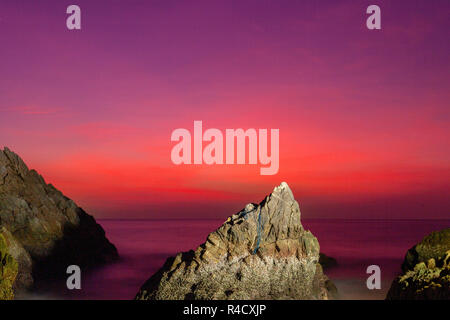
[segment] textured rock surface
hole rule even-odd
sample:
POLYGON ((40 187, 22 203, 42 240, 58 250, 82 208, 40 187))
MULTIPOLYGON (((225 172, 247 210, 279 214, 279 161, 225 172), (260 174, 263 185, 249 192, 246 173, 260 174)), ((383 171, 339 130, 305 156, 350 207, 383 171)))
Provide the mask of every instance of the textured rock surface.
POLYGON ((45 183, 43 177, 33 170, 29 170, 21 158, 6 148, 0 154, 0 233, 7 241, 7 252, 18 264, 18 273, 14 283, 16 289, 31 287, 34 278, 55 277, 65 274, 66 267, 70 264, 74 264, 84 267, 111 261, 118 257, 116 248, 106 239, 104 231, 95 221, 93 217, 87 214, 72 201, 51 185, 45 183))
POLYGON ((402 265, 403 274, 394 280, 388 293, 387 299, 401 299, 412 300, 435 299, 442 299, 446 300, 450 299, 450 228, 438 232, 434 232, 427 236, 418 244, 409 250, 402 265))
POLYGON ((226 222, 214 232, 208 235, 206 242, 193 251, 181 253, 167 260, 164 266, 145 283, 137 295, 136 299, 329 299, 337 293, 335 287, 323 273, 319 261, 319 244, 316 238, 302 227, 299 207, 286 183, 282 183, 258 205, 250 203, 240 212, 228 218, 226 222))
POLYGON ((13 286, 18 273, 18 264, 16 260, 9 254, 8 247, 8 241, 1 232, 0 234, 0 300, 9 300, 14 298, 13 286))
POLYGON ((447 250, 450 250, 450 228, 439 231, 433 232, 428 235, 419 243, 410 249, 409 249, 403 262, 402 267, 403 272, 414 269, 417 264, 421 262, 426 262, 432 258, 437 259, 441 257, 445 254, 447 250))
POLYGON ((5 227, 0 227, 0 237, 2 237, 5 245, 3 248, 3 254, 8 255, 17 263, 18 267, 17 273, 13 282, 9 283, 13 286, 13 290, 23 288, 28 288, 32 286, 33 282, 32 273, 32 260, 29 254, 23 247, 11 234, 5 227))

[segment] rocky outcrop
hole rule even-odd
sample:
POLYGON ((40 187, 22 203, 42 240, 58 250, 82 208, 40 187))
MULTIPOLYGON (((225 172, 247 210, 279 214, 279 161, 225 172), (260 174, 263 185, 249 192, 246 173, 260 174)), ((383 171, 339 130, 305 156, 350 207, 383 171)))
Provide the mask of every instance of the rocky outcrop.
POLYGON ((135 299, 311 299, 329 299, 335 296, 336 288, 323 273, 319 260, 319 243, 312 233, 304 229, 301 223, 299 206, 287 184, 283 182, 259 204, 249 204, 241 211, 230 217, 215 231, 208 235, 206 242, 193 251, 180 253, 166 261, 165 265, 144 284, 135 299))
POLYGON ((325 271, 325 269, 327 269, 336 267, 338 264, 336 259, 327 255, 323 253, 320 253, 319 258, 319 263, 325 271))
POLYGON ((428 235, 419 243, 409 249, 405 257, 404 261, 402 265, 402 271, 406 272, 409 270, 413 270, 416 265, 421 262, 426 262, 430 259, 438 259, 445 255, 446 251, 450 249, 450 228, 442 230, 433 232, 428 235))
MULTIPOLYGON (((33 279, 39 279, 64 275, 68 265, 73 264, 83 267, 87 267, 111 261, 118 257, 117 250, 107 239, 101 226, 96 223, 94 218, 86 213, 73 202, 51 185, 46 183, 41 175, 34 171, 29 169, 18 155, 6 148, 0 151, 0 235, 6 245, 1 249, 11 260, 18 264, 17 273, 13 282, 14 289, 29 288, 33 283, 33 279)), ((1 281, 5 281, 5 277, 1 277, 1 281)))
POLYGON ((18 264, 16 260, 9 254, 9 244, 7 240, 1 232, 0 234, 0 300, 10 300, 14 298, 14 293, 13 286, 17 276, 18 272, 18 264))
POLYGON ((14 278, 9 278, 13 281, 7 281, 13 293, 18 289, 25 288, 29 288, 33 285, 32 268, 32 260, 29 254, 23 247, 12 235, 3 225, 0 229, 0 242, 3 241, 3 245, 1 250, 2 257, 9 256, 10 261, 15 261, 13 262, 17 265, 17 269, 15 273, 14 278))
POLYGON ((433 232, 408 251, 402 265, 403 274, 394 280, 388 293, 387 299, 394 300, 430 300, 440 299, 446 300, 450 299, 450 227, 441 231, 433 232))

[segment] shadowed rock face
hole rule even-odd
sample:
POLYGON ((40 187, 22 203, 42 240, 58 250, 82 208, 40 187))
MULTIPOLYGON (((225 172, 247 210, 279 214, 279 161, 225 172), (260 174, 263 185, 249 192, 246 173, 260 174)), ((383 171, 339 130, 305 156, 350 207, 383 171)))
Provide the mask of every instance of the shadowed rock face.
POLYGON ((403 274, 394 280, 388 293, 387 299, 396 300, 435 300, 439 299, 446 300, 450 299, 450 228, 448 228, 437 232, 433 232, 427 236, 419 243, 409 250, 402 265, 403 274))
POLYGON ((116 248, 106 239, 104 231, 95 221, 93 217, 87 214, 72 201, 51 185, 45 183, 43 177, 33 170, 29 170, 21 158, 6 148, 0 154, 0 233, 8 242, 8 253, 18 264, 18 274, 14 283, 16 289, 31 287, 34 278, 53 277, 63 276, 68 265, 75 264, 81 267, 86 267, 111 261, 118 257, 116 248))
POLYGON ((299 207, 286 183, 282 183, 258 205, 250 203, 240 212, 228 218, 226 222, 214 232, 208 235, 206 242, 193 251, 182 253, 167 260, 164 266, 145 283, 137 295, 135 299, 329 299, 336 293, 335 287, 323 273, 319 262, 319 242, 310 232, 305 230, 301 224, 299 207))
POLYGON ((427 262, 430 258, 438 259, 444 255, 445 255, 446 251, 450 250, 450 228, 439 231, 433 232, 428 235, 419 243, 410 249, 409 249, 403 262, 402 267, 403 272, 414 269, 417 264, 421 262, 427 262))

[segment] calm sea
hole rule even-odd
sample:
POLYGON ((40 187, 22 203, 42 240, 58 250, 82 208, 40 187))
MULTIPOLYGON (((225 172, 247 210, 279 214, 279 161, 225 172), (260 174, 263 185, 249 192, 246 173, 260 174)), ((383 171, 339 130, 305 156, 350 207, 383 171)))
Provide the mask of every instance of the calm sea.
MULTIPOLYGON (((431 231, 450 227, 450 220, 397 220, 391 221, 369 220, 302 220, 305 228, 311 230, 318 239, 321 246, 321 251, 337 259, 338 266, 325 271, 336 285, 342 299, 384 299, 391 282, 400 271, 400 265, 407 250, 431 231), (368 290, 366 286, 366 267, 374 264, 381 267, 382 286, 381 290, 368 290)), ((82 274, 82 289, 70 291, 63 286, 56 285, 41 292, 21 297, 28 299, 132 299, 146 279, 147 279, 164 264, 166 258, 179 252, 194 249, 205 240, 208 234, 224 222, 217 220, 101 220, 98 222, 103 226, 110 241, 115 244, 121 257, 119 262, 82 274)))

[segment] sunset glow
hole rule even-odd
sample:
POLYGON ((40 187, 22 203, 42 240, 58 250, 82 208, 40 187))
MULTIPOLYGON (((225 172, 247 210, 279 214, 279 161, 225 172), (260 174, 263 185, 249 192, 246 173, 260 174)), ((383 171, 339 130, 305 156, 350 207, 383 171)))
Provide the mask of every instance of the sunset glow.
POLYGON ((448 65, 448 12, 439 8, 447 1, 411 2, 411 8, 395 1, 378 1, 381 7, 387 8, 381 32, 367 30, 364 21, 366 2, 357 5, 351 1, 311 1, 307 4, 292 0, 283 6, 274 1, 235 1, 231 7, 219 1, 131 1, 126 9, 115 5, 101 6, 94 1, 77 1, 85 10, 83 30, 74 33, 56 26, 65 20, 57 18, 69 3, 28 3, 17 9, 12 0, 0 3, 0 147, 6 146, 21 156, 26 163, 89 212, 99 218, 225 218, 251 202, 258 202, 283 180, 290 184, 305 218, 391 218, 395 219, 448 218, 450 207, 450 135, 449 127, 450 73, 448 65), (194 120, 202 120, 205 127, 224 131, 228 128, 276 128, 280 131, 279 172, 275 175, 260 175, 260 165, 174 165, 171 160, 171 132, 177 128, 192 128, 194 120))

